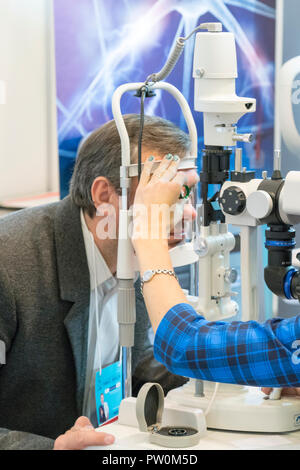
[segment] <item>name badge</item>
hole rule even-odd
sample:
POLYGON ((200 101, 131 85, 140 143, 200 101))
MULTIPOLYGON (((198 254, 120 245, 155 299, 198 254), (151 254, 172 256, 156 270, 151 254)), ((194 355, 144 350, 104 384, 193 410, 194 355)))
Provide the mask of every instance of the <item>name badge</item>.
POLYGON ((120 404, 122 400, 122 371, 121 360, 102 369, 101 374, 99 371, 96 373, 95 386, 96 408, 98 425, 101 426, 110 420, 118 416, 120 404))

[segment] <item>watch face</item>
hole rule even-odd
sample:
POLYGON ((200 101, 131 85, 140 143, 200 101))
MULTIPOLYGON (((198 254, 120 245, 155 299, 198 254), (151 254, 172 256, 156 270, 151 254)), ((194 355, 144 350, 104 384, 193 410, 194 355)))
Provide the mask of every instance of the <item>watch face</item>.
POLYGON ((146 282, 150 281, 153 276, 153 271, 151 270, 149 270, 145 272, 143 276, 143 281, 146 282))

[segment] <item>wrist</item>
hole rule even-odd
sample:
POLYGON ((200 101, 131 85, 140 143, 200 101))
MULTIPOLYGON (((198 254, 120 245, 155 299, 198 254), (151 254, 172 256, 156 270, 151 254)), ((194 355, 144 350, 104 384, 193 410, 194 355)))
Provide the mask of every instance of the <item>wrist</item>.
POLYGON ((168 244, 168 240, 163 238, 157 239, 146 239, 140 238, 138 239, 133 239, 132 242, 137 255, 139 255, 139 253, 145 253, 145 250, 149 250, 153 252, 155 250, 162 250, 168 252, 169 249, 168 244))
POLYGON ((172 265, 169 253, 169 249, 167 240, 139 240, 135 248, 136 253, 141 274, 143 275, 145 271, 149 270, 162 269, 172 269, 172 265))
POLYGON ((153 218, 148 215, 147 216, 143 215, 144 216, 136 216, 133 221, 132 240, 133 245, 136 249, 147 247, 162 247, 168 249, 169 230, 167 225, 164 220, 164 217, 153 218))

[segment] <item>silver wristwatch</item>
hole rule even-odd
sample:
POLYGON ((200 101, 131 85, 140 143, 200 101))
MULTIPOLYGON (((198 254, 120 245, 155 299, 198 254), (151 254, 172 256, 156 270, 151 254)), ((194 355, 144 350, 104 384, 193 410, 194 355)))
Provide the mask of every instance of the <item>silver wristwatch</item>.
POLYGON ((163 274, 173 276, 178 282, 178 280, 177 276, 174 271, 163 269, 158 269, 156 270, 149 270, 145 271, 141 279, 141 292, 143 295, 143 288, 144 284, 150 282, 156 274, 163 274))

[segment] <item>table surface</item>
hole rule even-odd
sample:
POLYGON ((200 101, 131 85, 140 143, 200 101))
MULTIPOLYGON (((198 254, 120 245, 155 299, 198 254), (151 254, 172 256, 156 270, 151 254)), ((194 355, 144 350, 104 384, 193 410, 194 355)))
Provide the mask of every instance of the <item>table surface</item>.
MULTIPOLYGON (((186 450, 192 451, 195 450, 300 450, 300 431, 281 434, 263 434, 235 432, 211 430, 207 430, 206 435, 201 438, 199 444, 186 450)), ((133 427, 120 425, 116 422, 100 428, 101 430, 112 434, 117 438, 113 446, 97 448, 97 450, 166 450, 166 448, 154 445, 149 442, 147 433, 141 433, 137 428, 133 427)))

